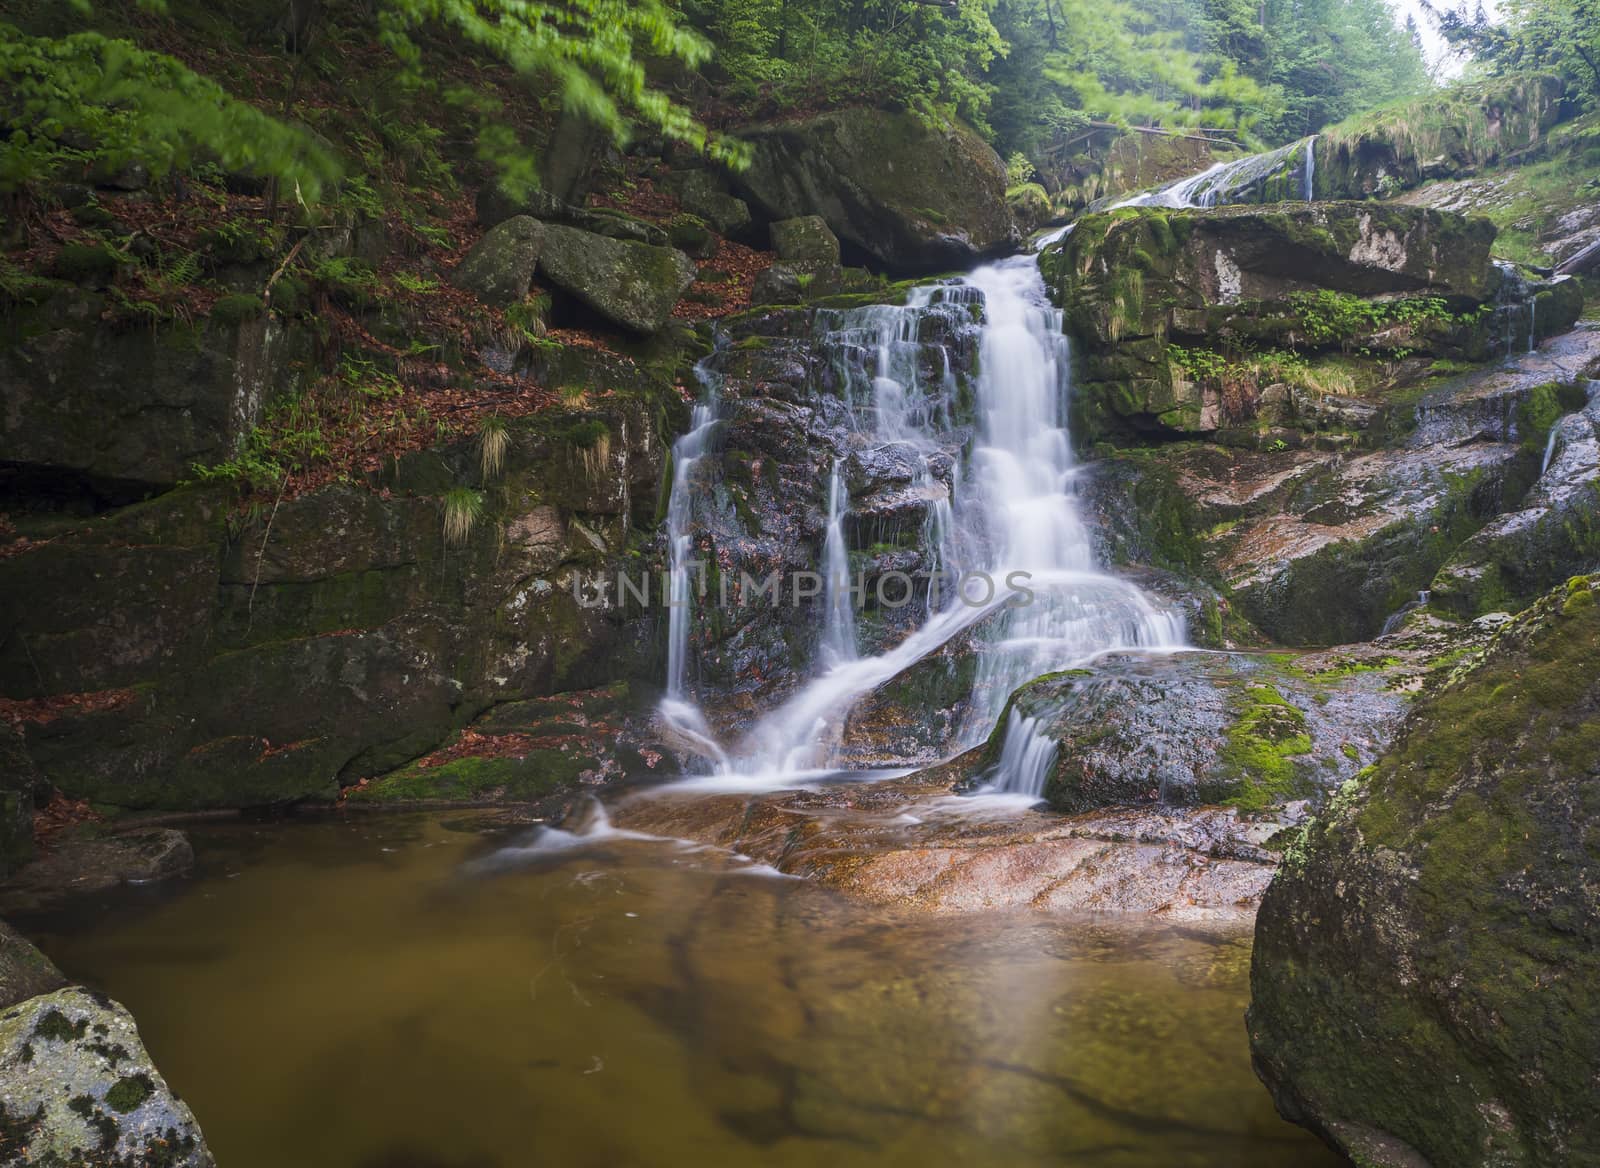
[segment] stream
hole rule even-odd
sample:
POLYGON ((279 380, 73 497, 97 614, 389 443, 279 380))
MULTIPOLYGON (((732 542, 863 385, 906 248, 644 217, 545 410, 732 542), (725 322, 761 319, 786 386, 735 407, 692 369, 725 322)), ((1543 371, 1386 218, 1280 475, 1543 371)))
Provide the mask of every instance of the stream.
POLYGON ((924 917, 869 911, 716 850, 620 836, 573 848, 528 848, 532 831, 469 813, 419 813, 273 824, 195 826, 196 877, 169 888, 126 889, 59 913, 19 921, 72 976, 127 1003, 165 1076, 193 1108, 224 1168, 488 1168, 537 1162, 570 1166, 995 1164, 1319 1166, 1338 1163, 1313 1137, 1280 1121, 1249 1067, 1242 1013, 1248 997, 1249 933, 1023 912, 924 917))

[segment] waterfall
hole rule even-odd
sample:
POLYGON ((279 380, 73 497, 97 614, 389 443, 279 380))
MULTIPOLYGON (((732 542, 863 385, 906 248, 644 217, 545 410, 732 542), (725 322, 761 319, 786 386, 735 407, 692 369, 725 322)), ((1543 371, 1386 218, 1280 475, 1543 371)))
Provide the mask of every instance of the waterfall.
POLYGON ((1558 422, 1552 425, 1549 432, 1542 459, 1540 475, 1542 477, 1547 473, 1555 452, 1560 432, 1560 419, 1558 422))
POLYGON ((665 727, 692 752, 726 766, 726 756, 687 690, 688 638, 694 597, 691 582, 693 483, 696 470, 706 454, 718 420, 718 380, 704 360, 695 369, 703 387, 702 400, 693 407, 689 430, 674 443, 672 450, 673 473, 666 520, 669 561, 668 582, 668 639, 666 693, 660 705, 665 727))
POLYGON ((1140 192, 1115 203, 1112 207, 1148 206, 1174 208, 1210 208, 1228 204, 1263 202, 1273 180, 1285 181, 1298 169, 1302 178, 1302 190, 1307 201, 1314 198, 1314 148, 1316 139, 1314 135, 1270 151, 1216 164, 1204 171, 1151 190, 1140 192))
POLYGON ((1057 753, 1057 742, 1040 732, 1037 718, 1022 716, 1013 708, 1008 717, 1000 758, 992 773, 990 781, 980 793, 1024 795, 1033 800, 1042 799, 1045 785, 1057 753))
POLYGON ((850 588, 850 568, 843 530, 843 519, 848 507, 839 459, 835 459, 829 481, 828 514, 822 570, 825 584, 825 621, 822 642, 822 664, 830 668, 855 659, 857 655, 854 613, 854 596, 850 588))
MULTIPOLYGON (((918 468, 913 486, 930 500, 923 556, 944 569, 972 572, 963 594, 929 594, 927 619, 899 643, 879 654, 858 657, 841 607, 829 602, 817 676, 755 722, 717 764, 729 784, 773 787, 828 771, 838 730, 856 701, 968 630, 978 645, 977 683, 961 741, 976 742, 990 731, 1012 689, 1042 673, 1082 663, 1113 649, 1180 647, 1186 638, 1182 617, 1158 606, 1136 587, 1098 568, 1072 492, 1075 473, 1065 418, 1071 368, 1059 311, 1049 306, 1035 256, 1029 254, 981 267, 954 283, 916 288, 905 305, 819 311, 817 342, 828 354, 851 416, 853 457, 903 454, 918 468), (962 397, 944 345, 975 342, 978 358, 973 439, 963 453, 957 414, 962 397), (1020 591, 1007 585, 1015 576, 1026 584, 1020 591)), ((704 439, 685 436, 668 517, 676 574, 689 545, 689 506, 677 506, 677 492, 692 489, 683 460, 699 457, 704 439)), ((826 569, 848 564, 840 517, 849 509, 837 462, 830 487, 829 530, 823 551, 826 569)), ((669 657, 668 697, 686 707, 681 655, 669 657)), ((684 726, 688 712, 676 709, 675 725, 684 726)))
POLYGON ((1530 295, 1528 301, 1529 325, 1527 351, 1530 355, 1536 351, 1536 307, 1537 301, 1535 295, 1530 295))

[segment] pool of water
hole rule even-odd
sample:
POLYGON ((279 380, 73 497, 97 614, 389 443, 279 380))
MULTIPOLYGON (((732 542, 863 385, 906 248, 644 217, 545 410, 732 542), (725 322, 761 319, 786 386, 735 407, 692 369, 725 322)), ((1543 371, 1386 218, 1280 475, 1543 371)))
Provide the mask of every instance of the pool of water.
POLYGON ((222 1168, 436 1168, 888 1165, 1322 1166, 1339 1162, 1303 1132, 1279 1121, 1249 1068, 1242 1014, 1247 998, 1249 934, 1008 914, 920 917, 866 910, 713 850, 622 838, 563 850, 527 850, 528 834, 458 813, 195 827, 196 876, 172 888, 133 890, 20 923, 70 975, 127 1003, 164 1075, 194 1109, 222 1168))

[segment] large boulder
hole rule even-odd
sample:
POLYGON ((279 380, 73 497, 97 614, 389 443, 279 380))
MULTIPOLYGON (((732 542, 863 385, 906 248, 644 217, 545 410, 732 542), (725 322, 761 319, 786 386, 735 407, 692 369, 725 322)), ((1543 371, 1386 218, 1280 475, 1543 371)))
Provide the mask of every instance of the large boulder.
POLYGON ((1042 794, 1055 809, 1074 814, 1110 806, 1158 803, 1175 807, 1215 802, 1255 810, 1312 796, 1350 776, 1388 744, 1388 727, 1404 708, 1404 697, 1389 688, 1383 662, 1398 657, 1352 649, 1291 662, 1267 656, 1192 653, 1104 658, 1090 667, 1045 676, 1018 689, 984 756, 991 768, 1007 753, 1007 738, 1023 734, 1044 745, 1049 757, 1042 794))
POLYGON ((683 211, 700 218, 720 234, 729 236, 741 234, 751 225, 752 217, 748 205, 728 191, 725 180, 717 173, 709 170, 697 169, 686 171, 674 172, 667 177, 666 186, 678 196, 683 211))
POLYGON ((772 223, 769 229, 773 249, 782 261, 808 263, 839 264, 841 257, 839 240, 820 216, 809 215, 772 223))
POLYGON ((1017 245, 1018 235, 1005 199, 1006 179, 1004 164, 990 147, 965 126, 934 129, 911 113, 857 108, 756 127, 744 132, 754 151, 750 167, 737 177, 742 190, 768 219, 782 220, 810 214, 820 214, 837 236, 892 269, 911 273, 967 266, 976 259, 1017 245))
POLYGON ((161 1165, 170 1168, 212 1168, 214 1161, 192 1112, 167 1085, 142 1044, 131 1015, 119 1004, 77 986, 32 997, 0 1014, 0 1134, 9 1163, 114 1168, 126 1165, 161 1165))
POLYGON ((1042 255, 1042 271, 1084 353, 1084 378, 1074 398, 1075 432, 1081 440, 1121 433, 1191 434, 1214 431, 1229 422, 1218 393, 1206 393, 1204 360, 1174 358, 1189 347, 1203 355, 1231 345, 1246 350, 1336 351, 1358 347, 1376 351, 1484 356, 1488 341, 1475 310, 1495 293, 1502 277, 1488 258, 1495 229, 1488 221, 1417 208, 1319 202, 1190 212, 1136 207, 1083 217, 1074 231, 1042 255))
POLYGON ((502 307, 519 302, 527 296, 536 270, 546 227, 530 216, 519 215, 507 219, 489 229, 462 261, 453 277, 454 283, 492 305, 502 307))
POLYGON ((1248 1024, 1255 1063, 1284 1116, 1313 1128, 1359 1164, 1390 1168, 1432 1165, 1559 1166, 1600 1161, 1600 1112, 1594 1107, 1594 1074, 1600 1062, 1600 945, 1600 895, 1593 876, 1600 834, 1594 765, 1600 746, 1600 611, 1592 581, 1577 577, 1505 627, 1479 663, 1413 711, 1395 748, 1332 803, 1287 855, 1264 900, 1257 923, 1248 1024))
POLYGON ((676 302, 693 281, 697 269, 687 256, 677 250, 633 241, 616 240, 571 227, 547 225, 538 270, 552 284, 580 300, 606 318, 639 333, 655 333, 666 323, 676 302))

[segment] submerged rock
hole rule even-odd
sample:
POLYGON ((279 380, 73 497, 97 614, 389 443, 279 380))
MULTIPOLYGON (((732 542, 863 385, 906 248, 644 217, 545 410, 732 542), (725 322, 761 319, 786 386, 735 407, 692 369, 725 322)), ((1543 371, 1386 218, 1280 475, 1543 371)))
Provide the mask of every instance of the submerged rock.
POLYGON ((1600 1010, 1593 991, 1600 976, 1600 903, 1591 873, 1598 838, 1594 769, 1600 731, 1600 607, 1589 579, 1577 578, 1504 627, 1483 658, 1411 715, 1396 747, 1333 802, 1289 853, 1262 906, 1256 933, 1249 1026, 1256 1065, 1285 1116, 1313 1128, 1359 1163, 1394 1168, 1434 1165, 1576 1165, 1600 1158, 1600 1118, 1593 1105, 1593 1075, 1600 1062, 1600 1010))
POLYGON ((1159 915, 1170 920, 1241 921, 1249 919, 1271 874, 1274 856, 1259 846, 1289 822, 1276 816, 1248 821, 1229 808, 1187 813, 1121 808, 1079 817, 1064 817, 1007 806, 996 811, 951 793, 951 783, 970 776, 980 760, 973 753, 904 779, 823 787, 817 790, 752 796, 644 793, 612 809, 616 826, 724 846, 792 875, 805 876, 864 903, 903 906, 927 912, 974 912, 1013 908, 1159 915))
POLYGON ((101 891, 125 883, 151 883, 186 874, 194 865, 194 854, 188 838, 180 831, 168 828, 152 828, 97 838, 70 838, 57 841, 48 851, 13 875, 0 890, 0 902, 10 911, 29 908, 71 895, 101 891))
POLYGON ((0 1138, 9 1163, 115 1168, 132 1165, 160 1165, 164 1168, 212 1168, 214 1161, 192 1112, 169 1088, 142 1045, 131 1015, 117 1003, 79 987, 69 987, 29 999, 0 1013, 0 1138))
POLYGON ((1019 237, 1005 202, 1005 168, 998 155, 973 132, 961 126, 933 129, 911 112, 892 113, 865 107, 838 111, 757 127, 745 132, 755 151, 749 168, 738 176, 740 186, 768 218, 779 220, 819 214, 838 237, 898 272, 922 272, 968 265, 976 259, 1015 245, 1019 237))

